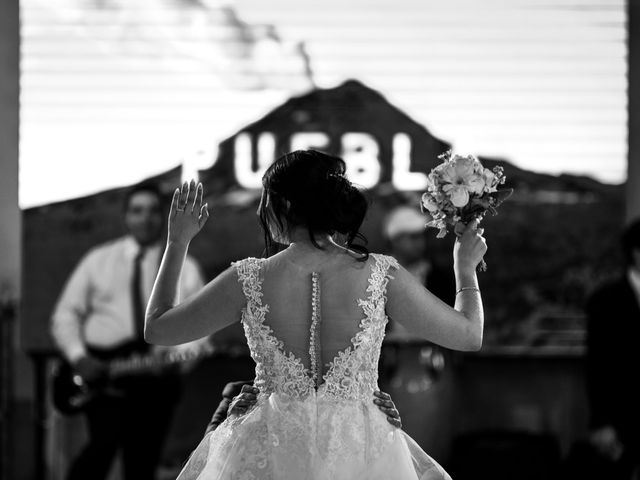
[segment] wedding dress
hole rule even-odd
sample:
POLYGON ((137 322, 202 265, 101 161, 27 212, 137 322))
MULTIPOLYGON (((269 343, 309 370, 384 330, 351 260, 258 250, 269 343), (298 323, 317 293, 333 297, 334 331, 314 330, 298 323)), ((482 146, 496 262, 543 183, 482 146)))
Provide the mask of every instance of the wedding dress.
MULTIPOLYGON (((176 480, 387 480, 391 479, 450 480, 449 476, 439 464, 425 453, 409 435, 390 424, 373 401, 378 379, 378 360, 388 318, 385 311, 387 281, 393 278, 390 269, 399 267, 392 256, 371 253, 365 273, 335 273, 330 286, 322 283, 324 273, 312 272, 308 282, 292 280, 288 286, 290 297, 280 308, 278 318, 292 315, 288 323, 280 322, 278 336, 273 330, 278 323, 271 318, 270 303, 263 303, 264 272, 262 268, 268 260, 250 257, 233 263, 247 301, 241 320, 256 367, 255 386, 259 388, 257 403, 245 415, 229 417, 215 430, 206 435, 188 458, 176 480), (336 311, 332 301, 321 294, 325 287, 338 299, 361 285, 365 298, 352 298, 336 311), (349 309, 350 303, 356 309, 347 313, 350 318, 339 318, 341 312, 349 309), (351 338, 342 331, 351 324, 354 334, 351 338), (303 291, 309 292, 308 299, 301 296, 303 291), (310 314, 301 319, 303 310, 310 314)), ((275 304, 285 287, 279 287, 272 296, 275 304)))

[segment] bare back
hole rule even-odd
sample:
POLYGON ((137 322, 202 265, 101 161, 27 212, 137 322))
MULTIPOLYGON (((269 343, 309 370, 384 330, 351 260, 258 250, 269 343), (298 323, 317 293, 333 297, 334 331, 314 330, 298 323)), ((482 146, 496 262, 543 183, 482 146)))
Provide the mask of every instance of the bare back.
MULTIPOLYGON (((367 378, 367 385, 362 385, 362 390, 369 390, 369 383, 377 381, 377 360, 387 318, 384 311, 385 291, 390 265, 398 266, 394 258, 374 253, 365 261, 358 261, 349 253, 302 256, 290 255, 285 251, 268 259, 245 259, 239 262, 234 262, 247 299, 247 305, 243 313, 243 322, 252 352, 258 365, 257 376, 260 377, 260 367, 271 371, 264 378, 287 375, 281 367, 284 362, 287 370, 296 370, 300 384, 308 386, 307 378, 316 389, 339 370, 341 375, 367 378), (278 358, 274 360, 273 350, 278 358)), ((335 382, 343 379, 331 378, 335 382)))

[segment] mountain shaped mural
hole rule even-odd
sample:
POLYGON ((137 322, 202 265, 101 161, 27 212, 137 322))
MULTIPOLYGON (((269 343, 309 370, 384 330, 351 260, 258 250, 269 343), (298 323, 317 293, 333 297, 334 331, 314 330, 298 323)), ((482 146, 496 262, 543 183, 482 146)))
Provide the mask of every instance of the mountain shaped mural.
MULTIPOLYGON (((368 190, 372 202, 363 230, 372 251, 383 251, 387 248, 380 229, 387 210, 399 204, 417 205, 427 172, 439 162, 437 155, 452 147, 388 102, 382 94, 352 79, 333 89, 317 89, 288 101, 219 144, 218 155, 210 168, 199 172, 213 216, 193 243, 191 252, 200 262, 210 279, 239 257, 262 255, 263 242, 256 216, 262 172, 278 155, 297 148, 315 148, 343 156, 347 162, 350 179, 368 190)), ((500 163, 505 169, 508 185, 516 189, 497 217, 486 218, 484 224, 490 248, 486 257, 490 269, 481 275, 487 321, 486 345, 557 346, 581 347, 583 339, 582 301, 596 282, 614 270, 618 263, 617 238, 623 223, 623 186, 603 184, 591 178, 568 175, 554 176, 520 169, 507 161, 481 157, 487 167, 500 163)), ((22 342, 30 351, 52 351, 52 346, 48 333, 49 316, 65 280, 81 256, 92 246, 122 234, 121 210, 125 187, 24 211, 24 278, 22 342)), ((452 238, 437 241, 435 232, 428 232, 430 257, 450 269, 452 238)), ((180 182, 180 167, 153 177, 168 197, 180 182)), ((220 333, 219 338, 242 338, 239 328, 220 333)))

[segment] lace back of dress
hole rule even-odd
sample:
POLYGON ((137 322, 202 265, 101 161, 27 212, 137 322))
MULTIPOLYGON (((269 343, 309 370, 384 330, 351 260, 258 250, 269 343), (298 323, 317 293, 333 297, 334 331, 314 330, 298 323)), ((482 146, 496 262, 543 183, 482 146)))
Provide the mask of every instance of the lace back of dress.
MULTIPOLYGON (((292 397, 304 397, 316 391, 328 396, 343 399, 369 399, 372 391, 377 388, 377 364, 387 318, 385 313, 386 285, 390 278, 389 267, 398 267, 396 259, 380 254, 371 254, 375 261, 368 277, 365 296, 357 298, 356 304, 360 307, 358 327, 346 346, 335 352, 336 331, 335 317, 322 317, 321 307, 320 274, 314 271, 310 275, 310 295, 311 315, 300 324, 299 337, 287 337, 287 333, 282 330, 283 324, 275 324, 280 333, 276 335, 270 323, 281 318, 276 315, 265 322, 267 314, 272 315, 269 302, 263 303, 261 267, 267 260, 250 257, 234 263, 247 301, 241 320, 252 356, 256 364, 256 375, 255 384, 263 396, 275 392, 292 397), (297 349, 298 355, 293 353, 292 349, 297 349)), ((281 306, 290 304, 285 303, 280 305, 279 313, 289 314, 281 306)))

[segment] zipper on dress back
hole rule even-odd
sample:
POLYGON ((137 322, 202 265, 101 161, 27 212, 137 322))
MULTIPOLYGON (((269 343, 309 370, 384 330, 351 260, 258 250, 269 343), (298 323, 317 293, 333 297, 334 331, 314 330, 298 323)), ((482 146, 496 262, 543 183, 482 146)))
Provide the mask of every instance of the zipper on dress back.
POLYGON ((310 329, 309 351, 310 359, 310 372, 317 391, 320 384, 321 378, 321 350, 319 329, 321 320, 320 309, 320 295, 319 272, 312 272, 311 276, 312 282, 312 294, 311 298, 312 304, 312 315, 310 329))

